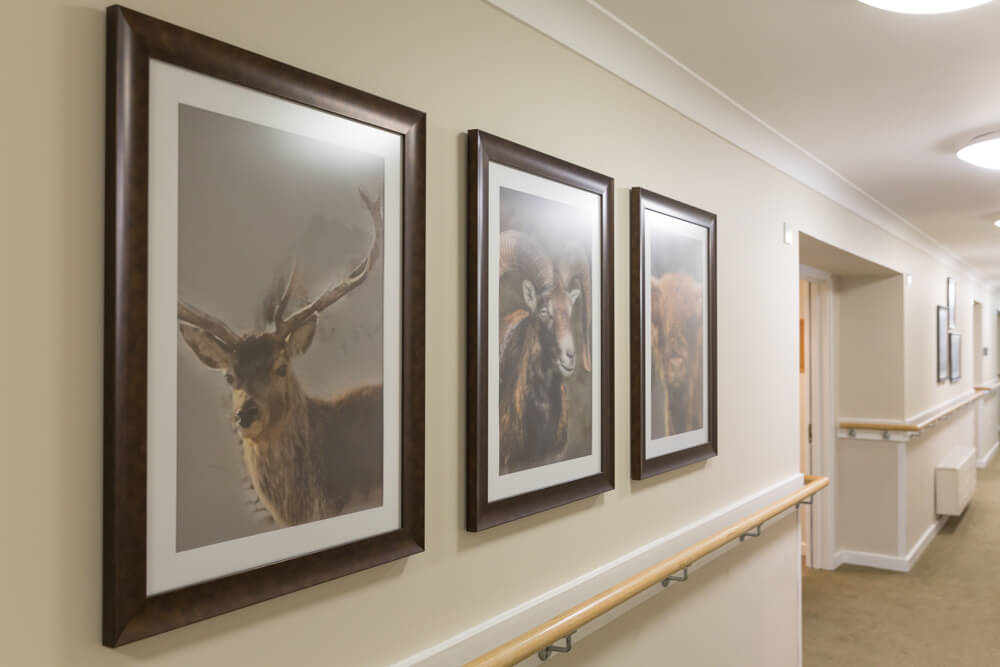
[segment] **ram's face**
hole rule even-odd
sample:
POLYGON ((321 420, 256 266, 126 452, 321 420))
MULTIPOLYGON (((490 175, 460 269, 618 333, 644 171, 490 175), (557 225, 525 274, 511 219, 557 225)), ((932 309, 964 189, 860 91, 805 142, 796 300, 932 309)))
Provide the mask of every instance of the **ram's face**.
POLYGON ((546 292, 539 293, 531 281, 525 280, 522 286, 526 306, 539 323, 540 335, 544 346, 552 356, 552 360, 563 377, 568 378, 575 372, 577 358, 572 323, 572 312, 573 306, 580 295, 580 289, 567 289, 558 278, 555 286, 546 292))

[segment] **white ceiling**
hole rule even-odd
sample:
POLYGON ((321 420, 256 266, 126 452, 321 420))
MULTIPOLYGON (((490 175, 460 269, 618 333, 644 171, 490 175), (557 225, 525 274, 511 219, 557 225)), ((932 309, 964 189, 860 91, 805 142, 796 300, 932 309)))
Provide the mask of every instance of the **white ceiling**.
POLYGON ((991 223, 1000 216, 1000 172, 978 169, 955 158, 955 151, 971 137, 1000 127, 1000 1, 953 14, 917 16, 889 13, 849 0, 597 0, 601 6, 786 137, 820 159, 863 190, 947 247, 989 281, 1000 281, 1000 231, 991 223))

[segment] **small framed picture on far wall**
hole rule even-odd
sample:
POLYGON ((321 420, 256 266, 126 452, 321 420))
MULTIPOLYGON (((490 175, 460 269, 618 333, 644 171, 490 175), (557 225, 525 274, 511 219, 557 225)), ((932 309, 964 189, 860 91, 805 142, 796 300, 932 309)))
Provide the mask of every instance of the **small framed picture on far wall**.
POLYGON ((948 311, 947 307, 943 306, 937 306, 936 312, 937 318, 937 362, 938 366, 937 373, 937 379, 938 383, 943 383, 948 381, 950 377, 949 352, 948 311))
POLYGON ((958 382, 961 378, 961 334, 957 333, 949 333, 949 357, 950 379, 952 383, 958 382))

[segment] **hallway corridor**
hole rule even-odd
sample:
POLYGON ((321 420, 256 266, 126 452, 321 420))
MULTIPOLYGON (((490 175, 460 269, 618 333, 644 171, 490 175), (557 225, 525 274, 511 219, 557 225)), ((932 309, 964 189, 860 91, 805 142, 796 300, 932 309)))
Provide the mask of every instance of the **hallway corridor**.
POLYGON ((844 565, 837 571, 808 570, 803 582, 803 635, 805 667, 985 667, 1000 665, 1000 476, 1000 456, 986 469, 978 470, 978 487, 974 499, 964 515, 948 521, 909 574, 844 565))

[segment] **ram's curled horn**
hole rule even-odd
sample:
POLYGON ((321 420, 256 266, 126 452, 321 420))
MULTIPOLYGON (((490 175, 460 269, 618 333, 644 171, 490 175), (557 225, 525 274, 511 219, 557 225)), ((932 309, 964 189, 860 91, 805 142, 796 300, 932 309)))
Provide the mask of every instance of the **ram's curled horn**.
POLYGON ((509 271, 518 270, 535 285, 536 290, 541 293, 547 293, 552 289, 554 282, 554 268, 550 259, 538 244, 529 236, 517 230, 508 230, 501 233, 499 243, 499 276, 501 277, 509 271))
POLYGON ((581 292, 577 302, 581 317, 582 345, 582 356, 581 360, 585 371, 591 372, 590 332, 591 320, 590 310, 591 274, 588 258, 581 247, 573 244, 562 255, 558 264, 558 271, 568 291, 578 285, 581 292))

